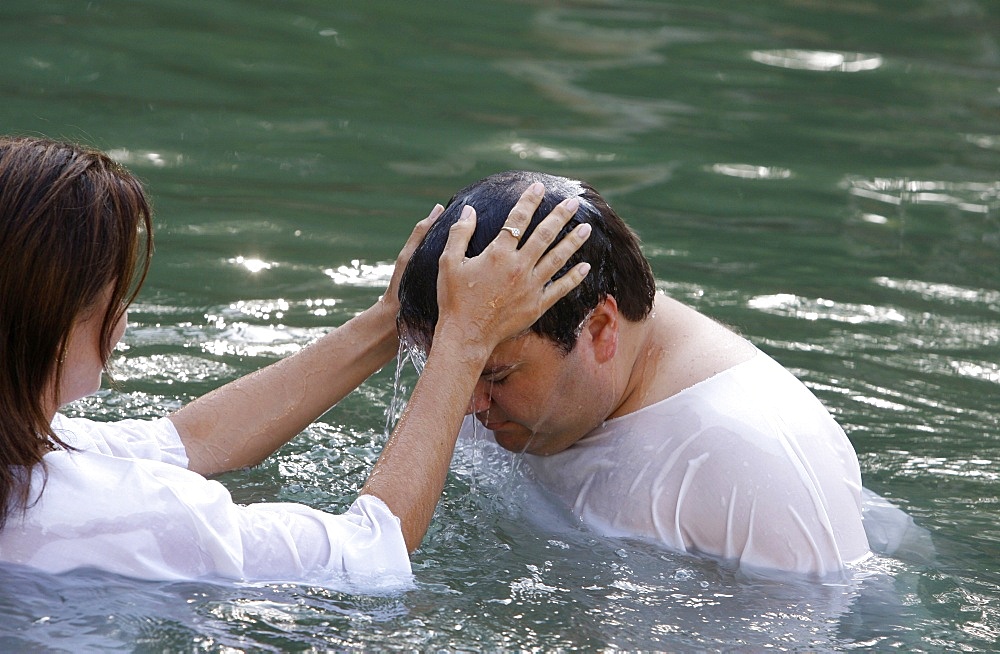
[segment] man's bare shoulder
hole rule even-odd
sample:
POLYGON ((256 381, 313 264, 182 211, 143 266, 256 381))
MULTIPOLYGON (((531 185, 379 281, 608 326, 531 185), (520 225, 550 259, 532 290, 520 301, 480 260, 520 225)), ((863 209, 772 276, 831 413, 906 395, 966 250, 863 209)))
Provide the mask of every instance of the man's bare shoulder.
POLYGON ((655 315, 650 318, 655 321, 650 341, 652 346, 659 354, 655 359, 656 365, 645 373, 654 380, 653 387, 660 389, 659 393, 648 395, 647 404, 669 397, 750 359, 758 352, 754 345, 722 324, 678 301, 661 295, 657 301, 655 315))

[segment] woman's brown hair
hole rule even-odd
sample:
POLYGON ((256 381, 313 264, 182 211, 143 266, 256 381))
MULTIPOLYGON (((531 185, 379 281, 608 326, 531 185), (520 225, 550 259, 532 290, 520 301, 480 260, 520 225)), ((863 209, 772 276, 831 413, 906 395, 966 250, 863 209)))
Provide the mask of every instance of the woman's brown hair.
POLYGON ((100 348, 106 372, 113 347, 112 332, 128 305, 133 301, 147 273, 152 249, 151 209, 140 181, 100 151, 72 144, 31 137, 0 137, 0 529, 9 517, 29 506, 31 472, 47 452, 66 445, 51 428, 51 414, 62 375, 62 365, 72 324, 87 311, 104 310, 100 348), (97 306, 109 286, 112 298, 107 307, 97 306))

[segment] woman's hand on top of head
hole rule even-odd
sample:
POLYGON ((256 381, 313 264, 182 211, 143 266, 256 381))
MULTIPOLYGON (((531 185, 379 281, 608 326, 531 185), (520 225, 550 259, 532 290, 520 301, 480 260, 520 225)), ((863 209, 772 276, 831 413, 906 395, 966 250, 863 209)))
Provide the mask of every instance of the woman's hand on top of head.
POLYGON ((430 228, 444 211, 444 207, 438 203, 426 217, 416 224, 404 245, 396 258, 392 275, 387 290, 379 299, 379 304, 390 314, 394 326, 396 316, 399 310, 399 300, 398 293, 401 278, 406 267, 416 248, 420 245, 430 228))
POLYGON ((579 202, 575 197, 564 200, 535 228, 530 237, 518 248, 521 237, 543 197, 543 184, 535 183, 524 192, 510 213, 500 233, 480 255, 466 259, 465 253, 476 225, 475 211, 470 205, 464 208, 462 216, 450 229, 448 240, 440 259, 437 288, 439 315, 434 342, 457 340, 456 345, 483 347, 487 356, 497 344, 526 330, 547 310, 582 281, 590 269, 588 262, 578 264, 558 280, 552 281, 552 276, 559 271, 589 236, 592 227, 585 223, 579 225, 547 253, 545 252, 577 210, 579 202))

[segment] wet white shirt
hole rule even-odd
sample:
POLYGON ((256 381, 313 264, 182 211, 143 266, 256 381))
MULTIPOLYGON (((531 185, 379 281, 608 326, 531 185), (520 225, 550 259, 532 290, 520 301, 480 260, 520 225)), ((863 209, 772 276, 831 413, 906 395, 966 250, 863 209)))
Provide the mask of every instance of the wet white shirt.
POLYGON ((676 551, 704 554, 737 564, 746 571, 778 570, 821 577, 836 573, 870 555, 862 520, 860 467, 854 449, 841 428, 806 387, 767 355, 758 352, 753 358, 658 403, 604 423, 568 449, 548 457, 525 455, 525 459, 537 479, 591 528, 605 535, 653 539, 676 551))
POLYGON ((188 460, 182 443, 170 419, 102 423, 57 415, 52 425, 57 434, 77 451, 58 450, 45 455, 47 479, 36 466, 32 476, 33 501, 24 515, 12 514, 0 535, 0 561, 23 564, 57 573, 80 567, 93 567, 138 578, 163 580, 209 578, 249 581, 293 581, 340 587, 390 587, 410 583, 411 568, 399 521, 382 501, 366 494, 358 498, 345 514, 334 515, 295 503, 262 503, 242 506, 235 503, 224 486, 187 469, 188 460))

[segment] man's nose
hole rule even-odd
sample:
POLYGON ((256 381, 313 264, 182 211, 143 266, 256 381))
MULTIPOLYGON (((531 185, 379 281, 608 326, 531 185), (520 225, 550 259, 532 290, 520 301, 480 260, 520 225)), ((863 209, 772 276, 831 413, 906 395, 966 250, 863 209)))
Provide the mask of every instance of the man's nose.
POLYGON ((478 381, 474 389, 470 402, 468 413, 479 413, 487 410, 491 403, 491 384, 484 381, 478 381))

